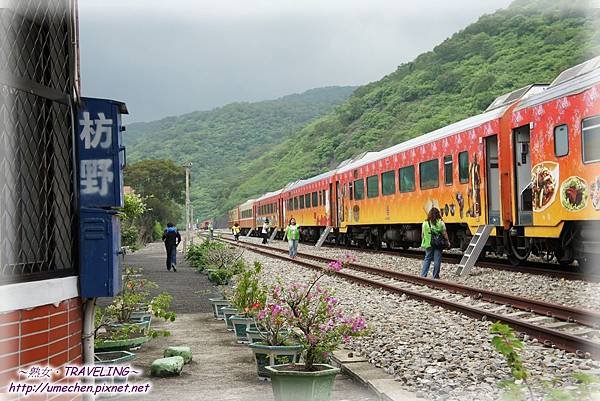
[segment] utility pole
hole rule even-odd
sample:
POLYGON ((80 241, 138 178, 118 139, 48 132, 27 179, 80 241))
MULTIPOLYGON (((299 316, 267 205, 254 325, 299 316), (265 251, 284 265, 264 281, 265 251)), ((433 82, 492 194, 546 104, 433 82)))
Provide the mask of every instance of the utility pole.
POLYGON ((190 215, 189 219, 191 228, 191 240, 190 244, 193 245, 194 243, 195 228, 194 219, 193 205, 190 204, 190 215))
POLYGON ((181 166, 185 168, 185 204, 186 226, 186 231, 185 235, 183 251, 186 252, 188 247, 191 243, 190 226, 190 170, 192 163, 188 161, 181 166))

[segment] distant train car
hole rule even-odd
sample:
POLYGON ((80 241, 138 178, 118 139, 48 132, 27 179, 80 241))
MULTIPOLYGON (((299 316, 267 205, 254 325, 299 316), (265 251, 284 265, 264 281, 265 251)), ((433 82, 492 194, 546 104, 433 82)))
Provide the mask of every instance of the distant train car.
POLYGON ((254 228, 255 214, 254 209, 254 205, 255 199, 250 199, 244 203, 239 206, 239 222, 241 229, 240 231, 242 235, 246 235, 250 230, 254 228))
POLYGON ((207 230, 209 225, 210 224, 212 220, 205 220, 200 223, 200 229, 207 230))
POLYGON ((332 225, 334 214, 332 207, 335 201, 333 188, 335 173, 333 170, 308 179, 298 181, 287 186, 283 191, 281 195, 282 201, 284 205, 284 219, 286 223, 293 217, 299 226, 302 240, 317 240, 325 228, 332 225))
POLYGON ((256 211, 254 228, 257 233, 261 232, 263 224, 269 218, 269 223, 272 229, 279 231, 282 229, 283 207, 280 194, 281 194, 282 190, 277 190, 279 191, 269 192, 256 199, 254 206, 256 211))
POLYGON ((237 206, 232 209, 228 211, 228 228, 232 228, 234 224, 237 223, 239 224, 240 220, 240 211, 239 206, 237 206))

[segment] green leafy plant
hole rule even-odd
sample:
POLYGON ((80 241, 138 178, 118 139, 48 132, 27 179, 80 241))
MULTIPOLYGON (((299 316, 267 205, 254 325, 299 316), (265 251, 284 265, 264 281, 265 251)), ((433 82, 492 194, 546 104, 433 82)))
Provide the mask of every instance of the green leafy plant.
POLYGON ((260 273, 262 269, 262 265, 258 262, 255 262, 253 267, 241 272, 234 288, 231 303, 246 317, 254 315, 256 311, 263 308, 265 304, 267 292, 265 287, 260 283, 260 273))
MULTIPOLYGON (((512 379, 500 382, 499 386, 504 389, 503 399, 513 401, 536 400, 530 374, 524 366, 519 352, 523 347, 523 342, 518 339, 512 329, 507 325, 500 322, 496 322, 490 326, 490 333, 495 334, 491 340, 492 346, 504 357, 511 372, 512 379)), ((556 388, 555 383, 546 381, 539 383, 544 393, 540 398, 544 401, 579 401, 587 400, 591 401, 600 394, 600 378, 582 373, 574 373, 573 378, 577 384, 572 388, 564 389, 556 388)))
POLYGON ((140 336, 148 336, 153 337, 170 335, 169 330, 156 330, 151 327, 148 322, 131 322, 133 312, 146 312, 154 316, 171 322, 175 320, 177 314, 170 309, 173 297, 164 291, 153 298, 150 291, 159 287, 156 283, 143 277, 141 268, 126 267, 123 280, 123 292, 114 298, 110 305, 96 308, 95 321, 95 332, 96 342, 101 342, 106 339, 119 340, 140 336), (104 329, 103 333, 99 332, 104 329))
POLYGON ((199 272, 201 272, 209 268, 209 264, 210 262, 207 255, 212 251, 225 248, 224 244, 218 242, 206 240, 200 244, 195 244, 190 246, 187 251, 185 257, 189 264, 199 272))

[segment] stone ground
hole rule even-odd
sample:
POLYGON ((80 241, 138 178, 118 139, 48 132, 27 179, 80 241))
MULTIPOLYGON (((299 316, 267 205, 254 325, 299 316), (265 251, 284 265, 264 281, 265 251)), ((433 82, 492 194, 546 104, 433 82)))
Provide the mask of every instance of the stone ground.
MULTIPOLYGON (((248 347, 236 344, 233 334, 227 331, 224 323, 213 319, 211 306, 208 299, 214 288, 203 275, 197 273, 185 264, 182 255, 178 253, 178 272, 167 272, 164 263, 164 246, 160 243, 154 243, 141 250, 125 257, 125 264, 144 268, 144 275, 160 285, 159 291, 167 291, 174 296, 173 306, 178 315, 174 323, 152 323, 155 328, 168 328, 173 335, 155 339, 142 347, 132 365, 143 374, 129 381, 132 382, 151 383, 153 389, 150 394, 111 397, 112 400, 145 400, 154 401, 174 399, 181 401, 215 400, 248 401, 264 401, 274 400, 270 383, 258 380, 252 353, 248 347), (184 367, 182 375, 178 377, 166 378, 149 378, 149 368, 152 360, 162 357, 163 350, 170 346, 189 345, 193 352, 193 361, 184 367)), ((338 375, 332 396, 333 401, 373 401, 378 399, 375 394, 343 375, 338 375)))

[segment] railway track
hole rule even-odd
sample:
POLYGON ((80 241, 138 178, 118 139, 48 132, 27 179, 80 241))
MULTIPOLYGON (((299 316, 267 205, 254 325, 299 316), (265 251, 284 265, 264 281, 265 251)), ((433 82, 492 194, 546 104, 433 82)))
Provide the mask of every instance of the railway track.
MULTIPOLYGON (((476 288, 440 280, 434 280, 381 268, 356 263, 350 265, 348 269, 335 274, 350 281, 400 294, 464 314, 477 319, 484 319, 503 322, 511 326, 516 330, 537 339, 544 345, 559 348, 576 354, 581 357, 590 357, 600 360, 600 312, 574 308, 476 288)), ((333 259, 305 253, 298 253, 299 258, 292 259, 287 256, 287 251, 283 249, 238 242, 227 239, 221 240, 263 255, 283 260, 312 269, 320 270, 333 259)))
MULTIPOLYGON (((561 278, 568 280, 578 280, 590 282, 600 282, 600 274, 593 274, 570 270, 565 270, 565 268, 557 264, 546 263, 530 261, 519 266, 513 266, 508 260, 497 258, 483 257, 476 262, 475 266, 484 268, 532 274, 549 276, 561 278)), ((378 250, 359 248, 349 248, 358 250, 365 253, 384 254, 422 260, 425 252, 414 249, 395 249, 391 250, 387 249, 382 249, 378 250)), ((444 253, 442 257, 442 262, 450 264, 459 264, 462 254, 454 254, 444 253)), ((335 248, 341 248, 334 244, 325 243, 322 247, 335 248)), ((232 237, 232 234, 225 232, 220 233, 232 237)))

